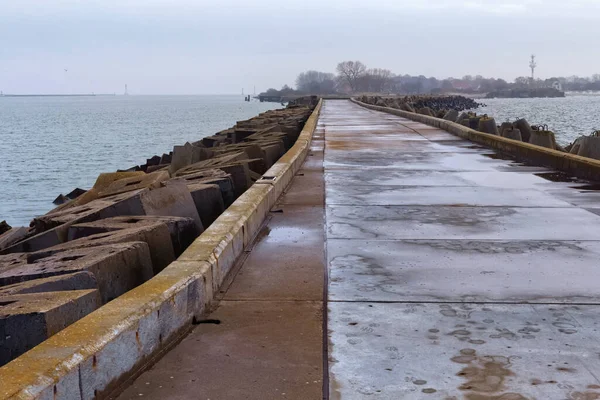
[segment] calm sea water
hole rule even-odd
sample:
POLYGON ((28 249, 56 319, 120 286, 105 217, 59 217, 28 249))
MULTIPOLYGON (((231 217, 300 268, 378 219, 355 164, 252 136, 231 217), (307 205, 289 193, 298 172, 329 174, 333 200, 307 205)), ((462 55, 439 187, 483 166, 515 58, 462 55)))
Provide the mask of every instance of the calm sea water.
POLYGON ((600 129, 600 94, 596 95, 576 95, 563 98, 504 99, 482 99, 477 101, 484 103, 488 106, 474 110, 479 114, 485 114, 494 117, 498 124, 505 121, 513 121, 520 118, 526 118, 530 124, 546 124, 555 134, 558 143, 564 145, 569 144, 581 135, 589 135, 592 131, 600 129))
POLYGON ((282 107, 277 103, 244 102, 242 96, 129 96, 99 97, 0 97, 0 221, 4 219, 13 226, 28 225, 32 217, 45 213, 55 206, 51 203, 60 192, 66 194, 76 187, 91 188, 99 172, 110 172, 144 163, 147 158, 169 152, 173 146, 200 139, 232 126, 239 120, 247 119, 269 109, 282 107))

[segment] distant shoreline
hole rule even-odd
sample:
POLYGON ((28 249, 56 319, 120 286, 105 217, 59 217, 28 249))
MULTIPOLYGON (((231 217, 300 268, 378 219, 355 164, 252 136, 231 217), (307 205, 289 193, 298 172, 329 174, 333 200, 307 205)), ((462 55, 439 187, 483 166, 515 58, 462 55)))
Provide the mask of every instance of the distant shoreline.
POLYGON ((2 94, 0 97, 86 97, 107 96, 117 96, 114 94, 2 94))

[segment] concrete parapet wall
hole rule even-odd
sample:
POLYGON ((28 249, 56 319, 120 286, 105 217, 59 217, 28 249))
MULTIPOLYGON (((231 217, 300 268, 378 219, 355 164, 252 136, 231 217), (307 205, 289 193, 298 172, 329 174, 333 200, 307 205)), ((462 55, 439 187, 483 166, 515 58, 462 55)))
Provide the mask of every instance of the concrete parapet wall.
POLYGON ((246 191, 187 248, 180 257, 151 279, 74 323, 14 360, 0 368, 0 399, 84 399, 103 398, 143 367, 154 357, 188 331, 194 318, 200 319, 210 305, 214 295, 240 255, 258 232, 267 214, 301 166, 309 151, 321 106, 320 101, 306 123, 294 145, 253 185, 246 191))
POLYGON ((526 160, 541 166, 546 166, 580 178, 592 180, 600 180, 600 161, 563 152, 491 134, 483 133, 454 122, 448 121, 438 118, 391 108, 372 105, 351 99, 352 102, 369 109, 388 113, 419 122, 445 130, 457 136, 471 141, 512 155, 521 160, 526 160))

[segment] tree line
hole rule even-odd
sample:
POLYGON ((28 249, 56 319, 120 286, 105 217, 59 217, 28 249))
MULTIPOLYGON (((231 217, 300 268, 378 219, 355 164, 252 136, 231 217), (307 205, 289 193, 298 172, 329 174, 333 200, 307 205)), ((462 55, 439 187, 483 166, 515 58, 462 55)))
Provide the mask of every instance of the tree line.
POLYGON ((286 85, 281 90, 271 89, 262 94, 274 95, 313 94, 318 95, 360 93, 421 94, 456 93, 486 93, 494 91, 530 87, 542 88, 552 86, 559 82, 563 91, 572 91, 600 90, 600 74, 582 78, 575 76, 533 80, 529 77, 517 77, 512 83, 502 79, 486 78, 480 75, 468 75, 458 78, 438 79, 434 77, 403 75, 397 75, 385 68, 369 68, 360 61, 343 61, 338 64, 334 73, 311 70, 303 72, 297 76, 294 89, 286 85))

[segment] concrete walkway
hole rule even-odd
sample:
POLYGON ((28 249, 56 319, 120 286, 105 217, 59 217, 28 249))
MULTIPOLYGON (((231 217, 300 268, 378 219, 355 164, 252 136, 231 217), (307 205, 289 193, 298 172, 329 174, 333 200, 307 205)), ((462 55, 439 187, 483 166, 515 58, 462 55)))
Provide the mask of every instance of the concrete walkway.
POLYGON ((600 396, 600 193, 578 188, 586 184, 542 168, 522 165, 439 130, 401 118, 360 108, 348 101, 325 101, 310 157, 268 219, 266 226, 245 256, 232 283, 224 292, 218 308, 209 318, 221 324, 202 324, 131 385, 118 399, 282 399, 317 400, 328 396, 333 399, 599 400, 600 396), (325 264, 327 268, 327 331, 322 334, 325 264))
POLYGON ((438 129, 387 114, 367 110, 346 101, 326 101, 320 121, 325 131, 326 222, 328 271, 329 386, 331 399, 492 399, 503 400, 536 399, 600 400, 600 197, 600 193, 570 188, 584 183, 551 181, 567 178, 544 169, 517 164, 438 129))

